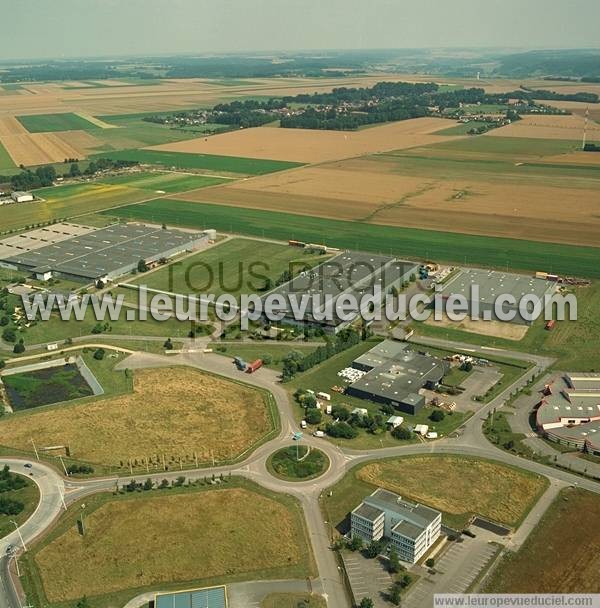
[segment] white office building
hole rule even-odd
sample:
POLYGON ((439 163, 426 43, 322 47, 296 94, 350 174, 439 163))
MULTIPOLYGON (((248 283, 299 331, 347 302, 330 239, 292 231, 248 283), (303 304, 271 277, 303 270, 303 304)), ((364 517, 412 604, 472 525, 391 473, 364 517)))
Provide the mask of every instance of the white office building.
POLYGON ((404 500, 398 495, 383 489, 377 489, 351 512, 351 532, 352 538, 358 536, 367 542, 378 541, 384 537, 388 539, 397 552, 401 560, 410 563, 416 563, 428 550, 435 542, 440 535, 441 525, 441 513, 424 505, 416 504, 404 500))

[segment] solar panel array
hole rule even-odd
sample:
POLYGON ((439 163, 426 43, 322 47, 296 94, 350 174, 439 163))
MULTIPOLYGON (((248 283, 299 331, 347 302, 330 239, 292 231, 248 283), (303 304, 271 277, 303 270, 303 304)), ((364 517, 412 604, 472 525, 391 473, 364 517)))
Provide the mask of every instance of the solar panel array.
POLYGON ((203 589, 157 595, 155 601, 155 608, 227 608, 226 587, 215 587, 203 589))

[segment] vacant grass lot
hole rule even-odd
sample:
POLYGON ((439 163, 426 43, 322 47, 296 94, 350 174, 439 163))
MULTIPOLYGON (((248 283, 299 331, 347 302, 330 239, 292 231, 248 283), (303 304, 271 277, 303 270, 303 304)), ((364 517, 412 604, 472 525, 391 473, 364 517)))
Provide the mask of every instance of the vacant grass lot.
POLYGON ((300 266, 311 266, 327 258, 320 256, 303 255, 302 250, 280 244, 241 238, 236 238, 224 242, 187 258, 164 267, 148 275, 135 279, 132 284, 145 285, 149 288, 184 294, 199 293, 220 295, 225 292, 234 295, 258 293, 264 290, 266 281, 270 280, 273 286, 282 273, 291 269, 297 272, 300 266))
POLYGON ((518 552, 508 554, 493 573, 485 588, 486 593, 597 593, 599 589, 598 573, 600 569, 600 497, 596 494, 580 489, 568 488, 561 492, 518 552))
POLYGON ((0 514, 0 538, 4 537, 15 530, 14 524, 10 521, 14 521, 19 525, 23 524, 33 513, 37 507, 40 499, 39 491, 36 484, 32 480, 26 477, 27 485, 21 489, 4 492, 0 492, 0 498, 10 499, 20 501, 25 505, 24 509, 17 515, 6 515, 0 514))
POLYGON ((333 496, 324 498, 324 506, 331 522, 337 526, 364 497, 378 487, 383 487, 406 498, 440 510, 443 514, 443 522, 453 527, 462 528, 472 515, 480 515, 513 528, 518 526, 548 485, 547 479, 526 471, 486 460, 465 456, 427 455, 387 459, 356 467, 332 488, 333 496))
POLYGON ((143 164, 150 164, 166 166, 172 166, 184 169, 203 169, 211 171, 252 175, 260 175, 301 166, 301 163, 273 160, 266 160, 241 157, 183 153, 138 149, 106 152, 95 156, 119 160, 137 161, 143 164))
POLYGON ((26 129, 31 133, 77 130, 97 130, 99 127, 74 113, 58 113, 56 114, 18 116, 17 118, 26 129))
POLYGON ((224 183, 229 180, 224 180, 217 177, 212 177, 197 175, 190 175, 175 173, 147 172, 137 173, 117 176, 101 179, 99 183, 114 185, 123 185, 131 188, 135 188, 152 192, 161 191, 169 193, 176 193, 224 183))
POLYGON ((300 505, 290 497, 272 493, 246 481, 231 479, 219 489, 187 488, 114 496, 107 494, 97 495, 85 500, 86 535, 78 534, 76 519, 81 514, 81 502, 72 506, 56 528, 33 552, 33 559, 29 560, 35 597, 41 604, 74 601, 86 595, 94 608, 121 605, 136 594, 159 585, 163 589, 212 585, 235 580, 303 578, 314 572, 300 505))
POLYGON ((226 206, 159 199, 139 205, 131 205, 106 212, 112 215, 140 221, 153 221, 198 228, 211 227, 221 231, 256 236, 268 235, 272 238, 281 240, 296 239, 308 242, 325 242, 330 246, 393 254, 416 259, 434 259, 438 261, 501 268, 509 265, 512 270, 520 269, 533 271, 548 267, 548 261, 552 259, 552 272, 600 279, 600 269, 597 264, 598 248, 555 244, 513 239, 485 237, 437 231, 391 227, 348 221, 342 221, 282 213, 238 208, 234 210, 226 206))
POLYGON ((261 608, 326 608, 325 600, 320 596, 311 594, 301 593, 277 593, 266 596, 261 604, 261 608))
POLYGON ((12 159, 0 141, 0 170, 11 169, 15 169, 13 173, 17 173, 16 167, 12 159))
POLYGON ((234 459, 275 428, 276 424, 265 394, 257 389, 188 368, 171 368, 136 371, 134 375, 133 393, 47 408, 34 412, 5 416, 0 423, 3 445, 21 450, 30 449, 32 437, 39 447, 55 445, 69 446, 73 458, 96 464, 118 467, 150 462, 153 469, 162 470, 164 466, 175 462, 184 464, 199 463, 234 459))

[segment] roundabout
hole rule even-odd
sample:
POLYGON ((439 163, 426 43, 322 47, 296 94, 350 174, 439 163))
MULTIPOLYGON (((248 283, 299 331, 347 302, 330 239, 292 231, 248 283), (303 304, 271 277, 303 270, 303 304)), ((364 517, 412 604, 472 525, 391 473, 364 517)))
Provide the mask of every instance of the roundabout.
POLYGON ((294 482, 294 481, 301 482, 318 478, 326 472, 331 465, 328 456, 322 451, 309 445, 302 445, 296 444, 273 452, 268 458, 267 463, 267 469, 270 474, 279 479, 294 482))

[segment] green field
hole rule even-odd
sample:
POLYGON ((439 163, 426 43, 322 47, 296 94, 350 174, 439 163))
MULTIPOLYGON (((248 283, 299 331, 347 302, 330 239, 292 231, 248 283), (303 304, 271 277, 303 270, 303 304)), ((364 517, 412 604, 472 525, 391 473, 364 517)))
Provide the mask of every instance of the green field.
POLYGON ((107 212, 127 219, 148 220, 198 228, 214 228, 221 231, 274 238, 281 240, 296 239, 308 242, 326 242, 329 246, 385 253, 417 259, 432 259, 436 261, 481 266, 528 270, 547 268, 550 260, 552 272, 600 278, 599 249, 592 247, 581 247, 513 239, 476 236, 446 232, 374 225, 357 222, 333 220, 275 212, 236 208, 210 204, 158 199, 141 205, 131 205, 107 212))
POLYGON ((125 205, 158 197, 163 192, 175 193, 215 185, 224 181, 212 176, 189 175, 173 173, 144 173, 142 174, 131 174, 84 183, 70 184, 37 189, 34 194, 43 201, 14 205, 0 206, 0 226, 2 230, 18 229, 30 225, 81 216, 121 205, 125 205))
POLYGON ((133 280, 131 284, 143 284, 149 288, 183 294, 200 293, 220 295, 225 292, 237 296, 242 293, 259 293, 265 289, 265 282, 269 279, 274 283, 283 272, 291 268, 297 271, 299 266, 311 266, 325 258, 321 256, 303 255, 302 250, 285 245, 250 239, 234 238, 185 259, 133 280))
POLYGON ((17 118, 26 129, 31 133, 77 130, 99 130, 98 126, 81 117, 74 113, 55 113, 57 114, 36 115, 18 116, 17 118))
POLYGON ((154 150, 137 150, 133 149, 102 153, 94 156, 109 158, 113 160, 121 160, 136 161, 141 163, 177 167, 183 169, 203 169, 212 171, 252 175, 260 175, 301 166, 301 163, 297 163, 284 161, 256 159, 240 157, 158 151, 154 150))
POLYGON ((12 169, 16 168, 16 166, 12 159, 5 148, 0 141, 0 170, 12 169))

